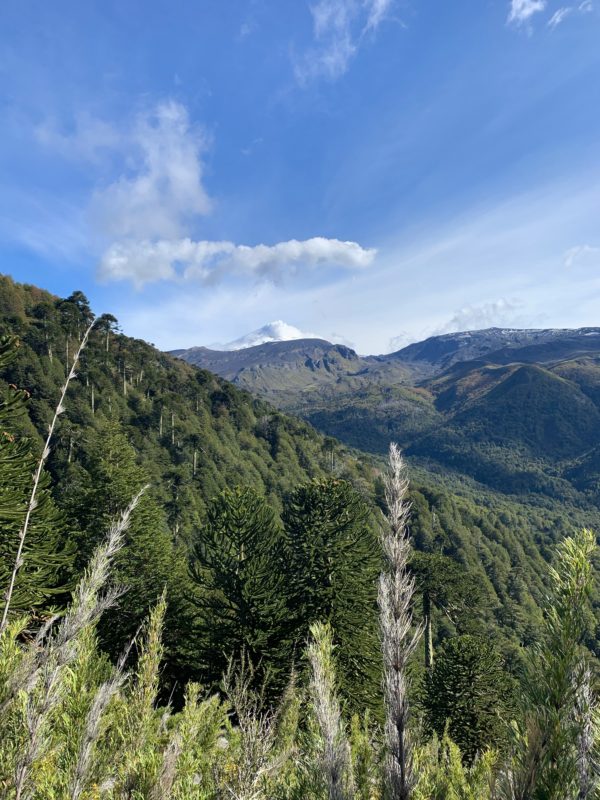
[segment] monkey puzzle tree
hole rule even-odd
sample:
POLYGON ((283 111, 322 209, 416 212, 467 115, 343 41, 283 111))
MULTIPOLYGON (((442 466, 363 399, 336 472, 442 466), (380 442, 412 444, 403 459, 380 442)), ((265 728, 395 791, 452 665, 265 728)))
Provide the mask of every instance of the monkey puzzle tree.
MULTIPOLYGON (((17 574, 10 605, 11 610, 38 610, 46 608, 66 593, 74 551, 65 542, 66 537, 64 520, 56 508, 47 489, 47 478, 43 473, 24 544, 20 568, 17 574)), ((0 591, 4 592, 8 586, 18 550, 19 535, 24 523, 31 495, 36 461, 28 441, 14 434, 10 428, 15 420, 24 413, 27 394, 14 386, 1 385, 0 394, 0 591)), ((17 344, 13 339, 4 337, 0 343, 0 371, 14 359, 17 344)), ((2 595, 0 607, 3 611, 5 599, 2 595)))
POLYGON ((220 680, 230 657, 249 659, 257 680, 265 680, 278 689, 286 683, 290 666, 290 621, 286 601, 286 577, 284 570, 282 529, 274 513, 263 497, 251 488, 224 489, 209 506, 206 523, 198 533, 195 544, 192 572, 198 586, 197 605, 201 613, 198 625, 204 664, 209 679, 214 683, 220 680))
POLYGON ((512 682, 504 668, 502 660, 492 644, 478 637, 463 635, 447 640, 441 649, 435 663, 425 677, 423 702, 426 724, 430 731, 442 737, 446 728, 451 738, 459 747, 466 762, 471 763, 477 754, 502 743, 506 733, 505 713, 510 710, 513 691, 512 682))
POLYGON ((341 688, 347 700, 355 707, 379 707, 380 661, 376 616, 377 580, 381 565, 380 547, 372 522, 369 506, 348 482, 332 478, 315 480, 298 488, 286 502, 283 516, 286 540, 287 578, 289 582, 290 610, 294 623, 296 640, 300 643, 306 639, 311 624, 315 622, 329 623, 333 631, 340 666, 341 688))
POLYGON ((432 617, 434 608, 447 615, 455 625, 462 614, 475 612, 480 606, 483 599, 483 593, 479 582, 467 572, 465 567, 449 557, 435 553, 413 552, 409 567, 415 578, 417 590, 421 595, 424 630, 425 654, 425 668, 432 668, 434 658, 433 647, 433 630, 432 617))

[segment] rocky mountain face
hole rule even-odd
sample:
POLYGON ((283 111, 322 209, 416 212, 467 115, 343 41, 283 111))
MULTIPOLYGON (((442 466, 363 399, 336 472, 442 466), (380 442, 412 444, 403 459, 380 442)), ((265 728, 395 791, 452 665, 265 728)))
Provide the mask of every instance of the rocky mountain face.
POLYGON ((384 453, 390 440, 397 440, 411 457, 431 468, 449 469, 507 493, 535 492, 544 495, 568 497, 575 502, 600 502, 600 327, 571 330, 516 330, 495 328, 433 337, 384 356, 360 356, 350 348, 316 339, 272 343, 233 352, 221 352, 198 348, 175 353, 183 359, 214 372, 311 422, 318 429, 364 451, 384 453))
POLYGON ((349 347, 317 339, 301 339, 298 340, 274 342, 233 351, 219 351, 201 347, 173 351, 173 354, 194 365, 211 371, 239 386, 269 399, 281 408, 296 409, 304 404, 316 401, 325 393, 332 391, 345 393, 372 383, 406 383, 416 371, 399 361, 385 360, 375 357, 362 357, 349 347))

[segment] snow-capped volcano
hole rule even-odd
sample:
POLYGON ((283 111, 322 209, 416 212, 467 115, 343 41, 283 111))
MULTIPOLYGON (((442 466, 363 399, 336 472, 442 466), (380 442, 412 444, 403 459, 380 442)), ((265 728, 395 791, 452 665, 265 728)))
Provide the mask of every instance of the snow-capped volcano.
POLYGON ((221 350, 238 350, 272 342, 287 341, 308 338, 320 338, 316 334, 304 332, 299 329, 280 320, 276 320, 229 343, 221 346, 221 350))

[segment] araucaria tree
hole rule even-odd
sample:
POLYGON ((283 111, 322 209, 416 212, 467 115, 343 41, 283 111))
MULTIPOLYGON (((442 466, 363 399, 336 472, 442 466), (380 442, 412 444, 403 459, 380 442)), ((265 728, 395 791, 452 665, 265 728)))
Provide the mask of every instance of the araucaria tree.
MULTIPOLYGON (((28 441, 14 433, 13 425, 20 415, 25 414, 26 393, 11 385, 0 394, 0 586, 5 593, 0 599, 0 615, 4 616, 10 590, 10 611, 29 611, 51 607, 53 599, 64 598, 73 560, 73 552, 66 539, 64 522, 53 501, 47 487, 47 478, 41 467, 35 493, 32 501, 32 476, 36 471, 36 461, 28 441), (27 518, 27 530, 23 530, 27 518)), ((8 365, 16 354, 16 342, 6 337, 0 343, 0 371, 8 365)))
POLYGON ((342 696, 356 709, 379 706, 380 662, 377 640, 376 607, 376 581, 381 562, 378 545, 368 505, 347 481, 331 478, 314 481, 298 488, 292 495, 285 507, 283 516, 286 540, 286 580, 289 585, 291 615, 294 625, 296 639, 300 646, 306 640, 310 625, 316 622, 329 623, 333 632, 342 696))
MULTIPOLYGON (((185 571, 175 550, 164 512, 149 491, 144 494, 131 519, 125 539, 126 549, 115 560, 114 573, 116 582, 127 588, 126 596, 120 601, 117 609, 111 611, 100 626, 101 640, 105 646, 115 657, 135 634, 150 608, 154 606, 166 586, 170 588, 169 596, 170 606, 179 589, 178 582, 185 571)), ((87 467, 90 478, 88 485, 80 487, 72 506, 72 511, 82 530, 78 543, 78 567, 82 569, 100 543, 109 521, 148 481, 147 476, 137 463, 135 451, 116 422, 104 421, 93 435, 87 467)))
POLYGON ((219 682, 230 658, 249 660, 258 679, 267 681, 280 688, 287 682, 291 653, 289 613, 286 606, 283 550, 283 536, 280 523, 264 498, 251 488, 225 489, 214 499, 207 512, 207 522, 198 534, 194 550, 193 574, 198 586, 199 635, 206 675, 214 684, 219 682))
POLYGON ((513 687, 499 655, 492 644, 478 637, 464 635, 449 639, 445 642, 435 663, 425 676, 425 687, 423 703, 428 731, 437 734, 441 740, 446 728, 452 740, 458 745, 466 763, 471 764, 477 755, 489 748, 499 746, 506 735, 506 720, 511 718, 513 693, 513 687))
POLYGON ((410 571, 415 576, 416 588, 421 597, 424 634, 425 668, 430 669, 434 663, 433 640, 433 614, 435 608, 440 610, 456 625, 462 616, 476 612, 481 604, 483 595, 479 582, 466 571, 465 567, 454 560, 439 553, 413 552, 410 562, 410 571))

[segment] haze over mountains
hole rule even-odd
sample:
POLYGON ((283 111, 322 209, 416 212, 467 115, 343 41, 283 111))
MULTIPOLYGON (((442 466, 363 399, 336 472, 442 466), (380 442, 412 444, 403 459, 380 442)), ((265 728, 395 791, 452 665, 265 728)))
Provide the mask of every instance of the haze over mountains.
POLYGON ((320 430, 358 448, 375 453, 384 453, 391 438, 400 442, 410 456, 430 466, 448 469, 509 493, 536 492, 552 496, 587 498, 600 496, 600 328, 525 330, 495 328, 435 336, 387 355, 359 356, 353 349, 316 338, 271 342, 226 353, 199 347, 174 352, 185 361, 207 369, 268 400, 284 410, 304 417, 320 430))

